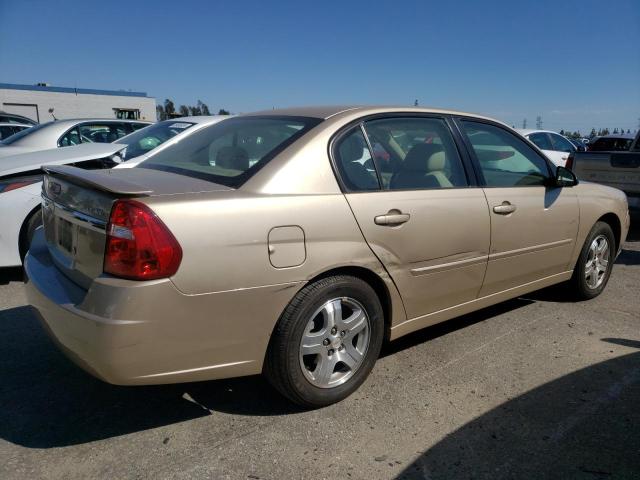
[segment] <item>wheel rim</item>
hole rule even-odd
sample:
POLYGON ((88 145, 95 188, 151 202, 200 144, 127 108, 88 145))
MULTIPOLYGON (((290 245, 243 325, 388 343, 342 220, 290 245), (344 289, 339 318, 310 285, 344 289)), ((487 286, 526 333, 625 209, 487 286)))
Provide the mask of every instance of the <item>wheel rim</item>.
POLYGON ((307 323, 300 344, 299 361, 303 372, 308 381, 318 388, 331 388, 342 384, 352 377, 361 365, 364 359, 369 345, 370 331, 370 321, 365 309, 360 303, 350 297, 341 297, 330 300, 316 310, 307 323))
POLYGON ((587 261, 585 265, 585 279, 587 286, 591 289, 597 289, 605 280, 608 268, 610 252, 608 240, 604 235, 598 235, 592 242, 590 246, 587 261))

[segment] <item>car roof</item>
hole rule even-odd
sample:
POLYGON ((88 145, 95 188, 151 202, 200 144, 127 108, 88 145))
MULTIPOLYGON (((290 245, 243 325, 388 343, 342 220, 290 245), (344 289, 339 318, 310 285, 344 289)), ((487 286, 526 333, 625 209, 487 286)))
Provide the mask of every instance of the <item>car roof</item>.
POLYGON ((189 122, 199 124, 217 123, 220 119, 229 118, 233 117, 233 115, 204 115, 200 116, 190 116, 180 117, 164 120, 166 122, 170 121, 177 122, 189 122))
POLYGON ((528 135, 534 133, 551 133, 561 135, 557 132, 551 131, 550 130, 534 129, 520 129, 516 128, 515 131, 516 131, 522 135, 528 135))
POLYGON ((477 114, 438 108, 390 105, 367 106, 357 105, 338 105, 334 106, 307 106, 266 110, 242 114, 246 116, 263 115, 292 116, 309 117, 327 120, 326 119, 343 114, 350 114, 357 113, 363 115, 385 112, 428 113, 460 115, 461 116, 470 116, 490 120, 494 119, 477 114))

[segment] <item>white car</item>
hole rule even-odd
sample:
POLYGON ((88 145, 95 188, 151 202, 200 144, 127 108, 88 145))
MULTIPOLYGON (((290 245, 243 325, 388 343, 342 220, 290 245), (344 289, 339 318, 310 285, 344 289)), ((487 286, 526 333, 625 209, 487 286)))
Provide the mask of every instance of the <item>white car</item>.
POLYGON ((570 141, 563 136, 555 132, 544 130, 516 129, 516 131, 529 140, 535 145, 557 166, 565 166, 570 153, 575 152, 576 148, 570 141))
POLYGON ((4 140, 0 141, 0 158, 34 151, 51 149, 61 147, 75 146, 84 143, 111 143, 139 129, 151 124, 152 122, 112 119, 72 119, 68 120, 59 120, 36 125, 31 128, 15 134, 4 140))
POLYGON ((57 148, 26 153, 0 158, 0 267, 20 266, 36 229, 41 224, 40 205, 41 201, 42 165, 70 165, 87 169, 97 169, 134 166, 190 135, 210 125, 220 122, 230 116, 202 116, 200 117, 187 117, 159 122, 137 131, 120 139, 115 143, 88 143, 66 148, 57 148))

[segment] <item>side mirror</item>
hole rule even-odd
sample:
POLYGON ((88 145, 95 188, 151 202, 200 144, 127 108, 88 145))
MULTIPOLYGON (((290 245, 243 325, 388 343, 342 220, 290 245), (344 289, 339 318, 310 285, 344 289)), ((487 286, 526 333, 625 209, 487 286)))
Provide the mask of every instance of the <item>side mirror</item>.
POLYGON ((570 170, 562 166, 558 166, 556 170, 555 185, 558 187, 572 187, 578 184, 578 180, 574 173, 570 170))

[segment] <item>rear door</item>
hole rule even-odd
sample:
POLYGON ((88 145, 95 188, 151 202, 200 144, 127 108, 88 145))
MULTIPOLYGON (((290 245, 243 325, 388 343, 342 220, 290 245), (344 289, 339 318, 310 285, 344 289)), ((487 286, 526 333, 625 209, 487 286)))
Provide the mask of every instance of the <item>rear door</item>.
POLYGON ((333 144, 333 160, 342 182, 347 200, 370 247, 384 265, 398 287, 404 302, 408 318, 414 318, 477 298, 485 272, 490 239, 488 206, 481 188, 477 188, 457 148, 446 120, 441 117, 378 117, 364 122, 343 133, 333 144))
POLYGON ((474 162, 488 202, 491 219, 491 246, 486 274, 480 296, 489 295, 567 271, 576 239, 579 221, 578 201, 574 189, 567 187, 562 188, 548 186, 554 170, 543 157, 515 134, 500 125, 468 119, 459 119, 458 123, 468 142, 468 147, 474 156, 474 162))

